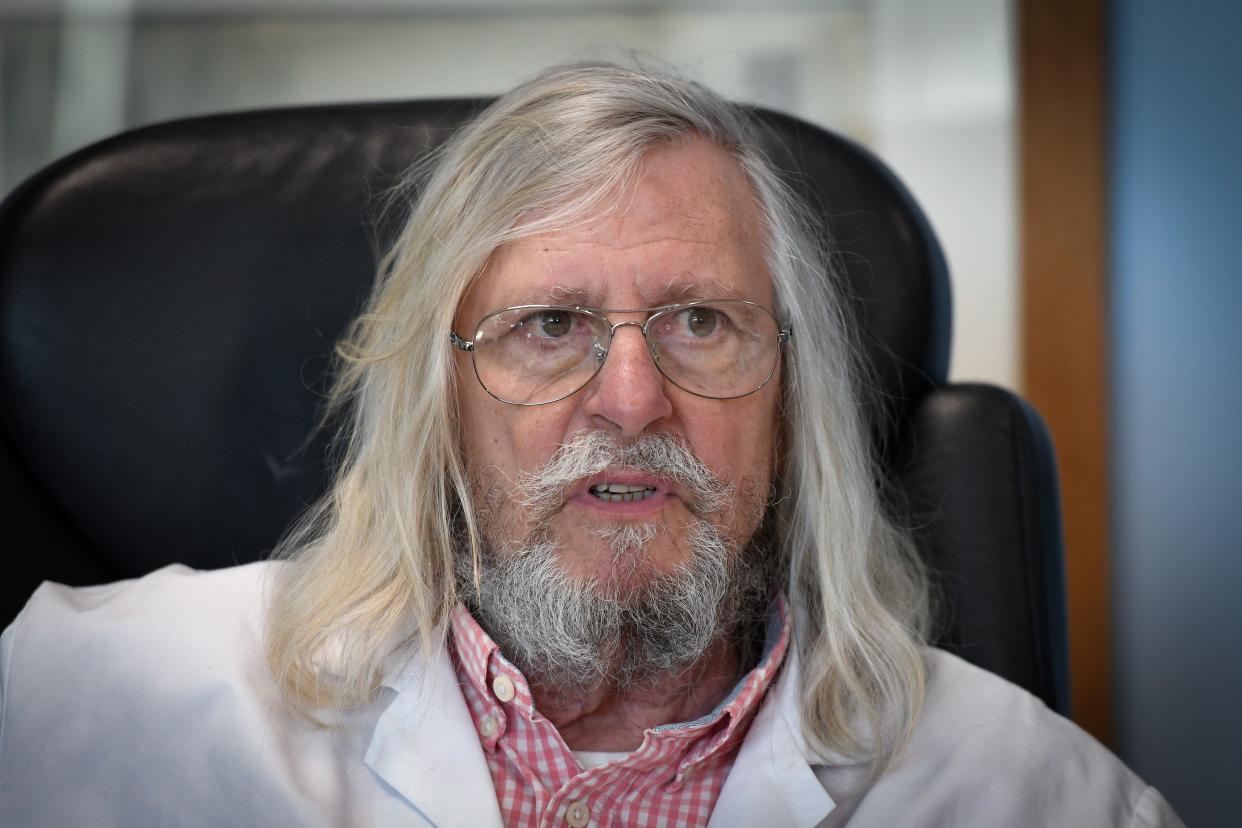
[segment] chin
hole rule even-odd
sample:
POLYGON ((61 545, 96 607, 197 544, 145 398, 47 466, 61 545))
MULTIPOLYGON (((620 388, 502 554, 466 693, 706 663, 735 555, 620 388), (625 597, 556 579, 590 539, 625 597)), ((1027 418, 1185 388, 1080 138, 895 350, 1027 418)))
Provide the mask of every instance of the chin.
POLYGON ((681 560, 687 556, 686 544, 673 542, 666 526, 653 522, 624 521, 605 524, 576 532, 579 536, 568 540, 561 548, 562 563, 571 574, 586 586, 594 581, 593 591, 610 598, 623 601, 653 583, 671 575, 688 561, 681 560))

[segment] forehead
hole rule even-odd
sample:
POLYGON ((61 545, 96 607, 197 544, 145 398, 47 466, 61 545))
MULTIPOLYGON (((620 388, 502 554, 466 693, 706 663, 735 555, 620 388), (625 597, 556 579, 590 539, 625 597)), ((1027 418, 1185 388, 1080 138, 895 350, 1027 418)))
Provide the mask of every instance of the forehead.
POLYGON ((633 187, 601 216, 591 217, 568 229, 532 235, 497 249, 484 272, 463 298, 459 316, 469 323, 495 309, 512 305, 542 303, 618 308, 645 307, 703 298, 744 298, 771 306, 772 286, 766 263, 762 224, 752 187, 733 156, 706 140, 689 140, 654 148, 643 158, 633 187))

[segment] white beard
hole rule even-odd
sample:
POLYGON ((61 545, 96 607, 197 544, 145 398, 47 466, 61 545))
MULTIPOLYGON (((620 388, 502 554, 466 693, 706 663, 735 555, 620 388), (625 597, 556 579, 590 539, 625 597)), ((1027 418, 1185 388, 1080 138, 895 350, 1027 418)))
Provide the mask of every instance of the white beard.
MULTIPOLYGON (((467 563, 458 578, 474 615, 500 645, 501 652, 532 681, 569 692, 589 690, 606 682, 624 690, 679 673, 697 662, 715 642, 762 618, 770 595, 765 571, 754 548, 741 555, 710 523, 698 522, 689 530, 693 559, 669 573, 653 573, 635 588, 593 577, 583 582, 564 572, 557 543, 546 539, 506 555, 486 554, 479 571, 479 592, 473 591, 473 573, 467 563)), ((612 539, 613 555, 636 556, 656 530, 652 524, 624 524, 612 539)))

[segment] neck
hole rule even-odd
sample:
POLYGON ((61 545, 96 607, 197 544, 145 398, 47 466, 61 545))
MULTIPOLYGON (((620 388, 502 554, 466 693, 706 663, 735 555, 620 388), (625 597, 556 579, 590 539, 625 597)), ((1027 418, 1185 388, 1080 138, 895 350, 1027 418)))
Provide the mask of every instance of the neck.
POLYGON ((613 681, 588 690, 568 690, 539 683, 535 677, 529 677, 536 708, 555 726, 571 750, 631 752, 641 745, 646 730, 657 725, 694 720, 712 711, 740 679, 745 660, 736 642, 722 639, 715 644, 693 665, 672 675, 658 678, 638 686, 621 688, 613 681))

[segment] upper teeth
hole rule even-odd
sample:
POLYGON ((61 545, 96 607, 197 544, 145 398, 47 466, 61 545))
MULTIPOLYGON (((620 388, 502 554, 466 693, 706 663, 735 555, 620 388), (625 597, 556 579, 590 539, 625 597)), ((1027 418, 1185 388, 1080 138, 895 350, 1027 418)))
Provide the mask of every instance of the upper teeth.
POLYGON ((654 489, 654 487, 645 485, 634 485, 614 483, 600 483, 592 487, 592 490, 597 493, 611 492, 612 493, 621 493, 640 492, 649 489, 654 489))
POLYGON ((630 501, 640 499, 655 493, 655 487, 647 485, 636 485, 613 483, 600 483, 591 487, 590 491, 596 496, 611 502, 630 501))

